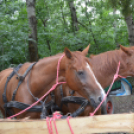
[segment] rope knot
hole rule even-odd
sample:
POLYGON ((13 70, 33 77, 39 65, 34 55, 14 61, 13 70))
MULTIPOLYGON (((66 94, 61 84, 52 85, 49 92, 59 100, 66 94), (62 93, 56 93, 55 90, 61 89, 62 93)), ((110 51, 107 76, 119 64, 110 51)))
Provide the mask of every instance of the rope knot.
POLYGON ((114 80, 118 78, 118 74, 115 74, 114 76, 114 80))
POLYGON ((59 84, 54 84, 50 90, 51 91, 54 90, 57 86, 59 84), (52 89, 52 90, 51 90, 51 89, 52 89))
POLYGON ((55 112, 53 115, 53 118, 56 119, 60 119, 62 116, 59 112, 55 112))

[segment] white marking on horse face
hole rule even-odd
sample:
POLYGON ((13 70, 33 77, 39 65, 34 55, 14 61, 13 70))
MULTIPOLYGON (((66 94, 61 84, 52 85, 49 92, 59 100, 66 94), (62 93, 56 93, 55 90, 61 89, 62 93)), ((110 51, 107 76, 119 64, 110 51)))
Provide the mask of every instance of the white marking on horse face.
POLYGON ((101 94, 103 95, 103 99, 105 95, 106 95, 104 91, 104 90, 101 85, 96 78, 91 68, 87 62, 87 66, 86 66, 89 70, 93 76, 94 79, 96 83, 99 87, 101 90, 101 94))

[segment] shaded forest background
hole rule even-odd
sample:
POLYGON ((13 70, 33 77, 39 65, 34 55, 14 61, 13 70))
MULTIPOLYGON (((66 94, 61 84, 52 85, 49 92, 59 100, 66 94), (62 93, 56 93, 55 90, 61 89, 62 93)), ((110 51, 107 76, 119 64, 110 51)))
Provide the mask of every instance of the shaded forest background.
POLYGON ((134 45, 134 20, 133 22, 134 14, 134 0, 85 0, 83 1, 77 0, 17 0, 0 0, 0 71, 6 68, 15 66, 20 63, 23 63, 28 61, 32 62, 44 57, 50 56, 63 51, 66 46, 72 51, 77 50, 81 50, 86 47, 90 42, 91 46, 89 54, 96 54, 110 50, 118 48, 119 44, 126 46, 130 45, 134 45))

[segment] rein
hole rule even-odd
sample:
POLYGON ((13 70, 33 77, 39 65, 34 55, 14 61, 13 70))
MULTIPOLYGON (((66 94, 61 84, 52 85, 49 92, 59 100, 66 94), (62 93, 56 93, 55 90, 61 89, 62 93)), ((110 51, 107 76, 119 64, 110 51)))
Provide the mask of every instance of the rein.
POLYGON ((98 106, 93 113, 90 113, 90 116, 94 116, 94 115, 101 106, 102 104, 106 99, 113 85, 113 84, 118 77, 124 78, 126 77, 121 76, 117 73, 119 73, 120 63, 120 61, 119 61, 116 72, 113 79, 112 83, 111 83, 106 95, 105 96, 102 101, 98 106))
POLYGON ((44 95, 39 99, 37 99, 39 100, 34 103, 30 105, 30 106, 16 114, 7 118, 8 119, 10 119, 19 115, 25 112, 34 106, 39 102, 45 97, 52 91, 57 87, 57 85, 64 83, 67 83, 65 82, 58 82, 59 70, 59 68, 61 60, 64 56, 63 54, 58 61, 57 70, 56 84, 53 85, 51 89, 47 91, 45 95, 44 95))

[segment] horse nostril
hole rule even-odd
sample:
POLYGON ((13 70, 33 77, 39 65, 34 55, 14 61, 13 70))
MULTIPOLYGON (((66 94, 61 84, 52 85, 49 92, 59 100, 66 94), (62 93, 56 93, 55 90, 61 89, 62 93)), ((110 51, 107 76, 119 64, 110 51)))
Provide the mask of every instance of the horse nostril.
POLYGON ((102 98, 100 96, 99 99, 100 103, 102 100, 102 98))

